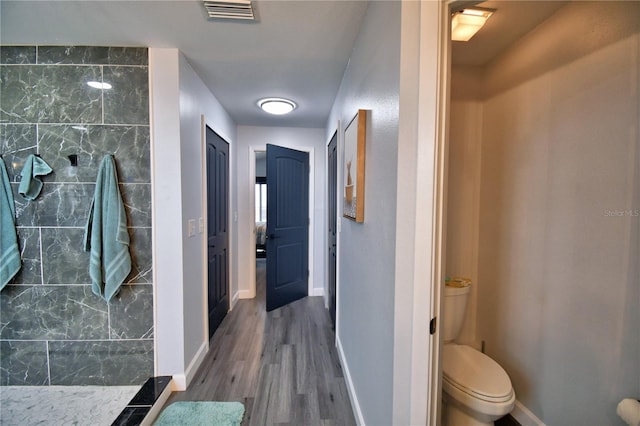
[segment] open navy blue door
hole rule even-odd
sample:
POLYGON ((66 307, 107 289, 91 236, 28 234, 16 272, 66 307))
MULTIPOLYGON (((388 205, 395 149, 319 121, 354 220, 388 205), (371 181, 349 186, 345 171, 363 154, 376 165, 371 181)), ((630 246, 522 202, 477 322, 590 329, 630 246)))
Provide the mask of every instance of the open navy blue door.
POLYGON ((308 295, 308 232, 309 214, 308 210, 309 200, 309 166, 308 153, 267 144, 267 274, 266 311, 271 311, 308 295))
POLYGON ((211 129, 207 125, 206 132, 207 195, 207 206, 208 216, 207 220, 208 238, 208 300, 209 338, 211 338, 229 309, 228 284, 228 192, 229 160, 229 145, 211 129))

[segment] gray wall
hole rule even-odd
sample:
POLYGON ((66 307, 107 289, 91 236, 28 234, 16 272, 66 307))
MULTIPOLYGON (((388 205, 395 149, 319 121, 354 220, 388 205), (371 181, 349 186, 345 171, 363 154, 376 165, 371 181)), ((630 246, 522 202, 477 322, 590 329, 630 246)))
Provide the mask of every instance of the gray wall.
POLYGON ((153 300, 151 242, 151 197, 147 48, 21 47, 5 47, 1 49, 1 93, 0 130, 1 150, 14 191, 19 239, 23 262, 22 270, 0 294, 0 385, 116 385, 139 384, 153 374, 153 300), (93 195, 99 163, 105 154, 114 154, 128 219, 133 269, 119 294, 109 304, 92 293, 88 272, 89 256, 82 248, 83 229, 93 195), (19 174, 28 155, 37 152, 55 171, 43 179, 45 183, 41 196, 28 203, 17 192, 19 174), (88 80, 103 80, 112 83, 114 89, 102 91, 85 85, 88 80), (78 154, 78 167, 71 167, 67 157, 71 154, 78 154))
POLYGON ((256 152, 256 162, 255 171, 256 177, 266 177, 266 152, 256 152))
POLYGON ((339 119, 345 127, 360 109, 372 110, 368 115, 366 150, 364 223, 360 224, 341 217, 342 202, 338 206, 341 230, 339 237, 339 287, 337 337, 342 348, 346 364, 364 422, 368 424, 392 424, 393 380, 395 251, 399 84, 400 60, 400 2, 376 2, 370 3, 327 125, 327 141, 332 136, 339 119))

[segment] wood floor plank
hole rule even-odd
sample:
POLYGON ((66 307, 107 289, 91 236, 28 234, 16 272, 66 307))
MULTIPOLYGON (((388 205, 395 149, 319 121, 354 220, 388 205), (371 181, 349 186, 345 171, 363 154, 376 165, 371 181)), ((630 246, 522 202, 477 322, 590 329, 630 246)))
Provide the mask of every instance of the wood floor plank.
POLYGON ((334 342, 335 338, 327 311, 322 297, 307 297, 268 313, 265 309, 265 269, 264 258, 257 261, 257 298, 240 300, 223 321, 211 340, 209 351, 187 391, 173 393, 167 404, 177 401, 237 401, 245 404, 245 414, 242 425, 356 425, 334 342))

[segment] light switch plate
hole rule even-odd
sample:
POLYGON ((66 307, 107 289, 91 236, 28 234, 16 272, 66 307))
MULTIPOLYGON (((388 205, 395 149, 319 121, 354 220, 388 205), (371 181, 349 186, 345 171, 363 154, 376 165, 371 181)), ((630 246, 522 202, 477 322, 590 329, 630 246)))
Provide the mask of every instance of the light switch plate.
POLYGON ((204 229, 204 221, 202 217, 200 217, 199 220, 199 233, 203 233, 204 229))
POLYGON ((188 237, 193 237, 195 234, 195 219, 192 219, 188 220, 188 237))

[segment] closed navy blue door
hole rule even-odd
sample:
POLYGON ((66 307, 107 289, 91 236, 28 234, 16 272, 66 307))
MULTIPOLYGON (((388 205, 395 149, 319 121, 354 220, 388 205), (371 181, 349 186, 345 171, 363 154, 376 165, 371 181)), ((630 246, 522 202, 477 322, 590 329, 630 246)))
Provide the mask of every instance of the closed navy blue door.
POLYGON ((328 146, 328 198, 327 202, 328 212, 328 233, 327 237, 328 249, 328 290, 329 310, 334 330, 336 323, 336 293, 337 239, 337 166, 338 162, 337 149, 337 133, 335 133, 332 138, 328 146))
POLYGON ((308 210, 309 200, 309 166, 308 153, 267 144, 267 276, 266 309, 271 311, 308 295, 308 234, 309 214, 308 210))
POLYGON ((208 215, 207 219, 208 241, 208 300, 209 338, 211 338, 229 309, 228 284, 228 192, 229 160, 229 145, 211 129, 207 125, 206 132, 207 193, 207 209, 208 215))

